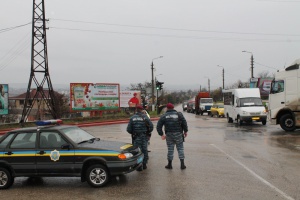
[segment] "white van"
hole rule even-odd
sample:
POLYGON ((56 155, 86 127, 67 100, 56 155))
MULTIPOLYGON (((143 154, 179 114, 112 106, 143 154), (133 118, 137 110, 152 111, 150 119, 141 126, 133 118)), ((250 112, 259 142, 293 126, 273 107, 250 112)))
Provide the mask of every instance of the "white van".
POLYGON ((267 117, 267 113, 261 99, 259 88, 240 88, 236 89, 223 90, 224 98, 224 113, 227 118, 229 124, 235 121, 240 125, 244 122, 251 122, 253 121, 262 122, 263 125, 266 125, 267 117))

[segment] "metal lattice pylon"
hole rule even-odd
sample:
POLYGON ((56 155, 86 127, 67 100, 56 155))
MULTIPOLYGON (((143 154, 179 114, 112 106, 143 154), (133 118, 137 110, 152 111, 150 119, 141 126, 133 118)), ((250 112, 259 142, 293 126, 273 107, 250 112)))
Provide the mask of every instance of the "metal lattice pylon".
POLYGON ((34 105, 37 104, 37 113, 40 113, 41 104, 45 104, 47 109, 54 119, 58 118, 57 117, 55 103, 55 97, 54 92, 51 81, 48 66, 47 44, 46 35, 46 25, 44 0, 33 0, 33 7, 32 30, 32 37, 31 60, 31 71, 24 106, 20 123, 22 124, 27 121, 27 119, 34 105))

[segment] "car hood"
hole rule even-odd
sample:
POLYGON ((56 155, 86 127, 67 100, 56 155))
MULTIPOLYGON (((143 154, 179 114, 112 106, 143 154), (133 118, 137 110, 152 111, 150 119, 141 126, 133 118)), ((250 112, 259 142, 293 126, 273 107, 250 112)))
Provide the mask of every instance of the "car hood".
POLYGON ((114 141, 100 140, 101 141, 87 142, 83 143, 78 145, 79 148, 95 149, 102 150, 111 150, 121 152, 125 152, 129 151, 133 149, 135 149, 136 148, 132 146, 132 144, 121 142, 114 141))

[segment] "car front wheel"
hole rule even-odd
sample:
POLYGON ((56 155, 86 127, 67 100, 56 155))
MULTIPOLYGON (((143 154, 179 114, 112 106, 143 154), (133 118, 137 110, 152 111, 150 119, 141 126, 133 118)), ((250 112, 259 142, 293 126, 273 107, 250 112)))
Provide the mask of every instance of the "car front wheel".
POLYGON ((14 182, 14 178, 12 177, 10 172, 7 169, 0 167, 0 189, 6 189, 10 187, 13 183, 14 182))
POLYGON ((86 179, 89 185, 93 187, 102 187, 107 184, 107 183, 109 180, 109 175, 108 171, 106 167, 100 164, 96 164, 89 167, 86 172, 86 179))

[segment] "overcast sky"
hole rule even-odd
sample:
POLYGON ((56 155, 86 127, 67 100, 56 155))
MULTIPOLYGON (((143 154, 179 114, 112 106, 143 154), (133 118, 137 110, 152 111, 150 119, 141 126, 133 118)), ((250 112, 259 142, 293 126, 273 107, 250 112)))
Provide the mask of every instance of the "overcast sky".
MULTIPOLYGON (((234 83, 238 80, 247 81, 251 77, 250 64, 251 53, 242 53, 243 50, 254 53, 254 76, 267 71, 271 74, 287 66, 300 57, 300 0, 128 0, 45 0, 46 18, 49 18, 47 35, 49 71, 53 85, 79 82, 104 83, 118 83, 122 86, 140 82, 151 81, 151 63, 153 59, 155 69, 155 75, 159 81, 165 82, 164 88, 171 88, 184 86, 188 89, 197 89, 201 86, 208 88, 208 77, 212 88, 222 87, 222 68, 217 65, 225 67, 225 87, 234 83), (154 59, 160 56, 164 58, 154 59)), ((0 25, 0 83, 12 84, 17 83, 24 83, 26 89, 29 80, 31 59, 31 29, 33 0, 1 0, 0 25), (21 25, 30 24, 10 31, 3 31, 4 29, 21 25)))

